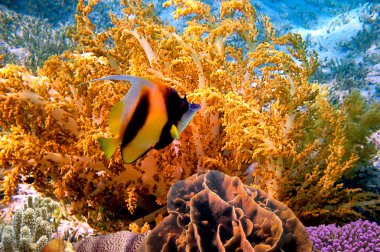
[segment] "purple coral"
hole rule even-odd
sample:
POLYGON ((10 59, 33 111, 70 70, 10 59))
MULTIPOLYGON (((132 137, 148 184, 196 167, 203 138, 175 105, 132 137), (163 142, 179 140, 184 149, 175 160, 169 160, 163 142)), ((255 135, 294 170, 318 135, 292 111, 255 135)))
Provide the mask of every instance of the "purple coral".
POLYGON ((341 227, 334 224, 311 227, 306 228, 315 247, 322 252, 336 252, 340 251, 349 252, 353 251, 364 252, 380 252, 380 226, 373 222, 358 220, 359 221, 352 222, 341 227))

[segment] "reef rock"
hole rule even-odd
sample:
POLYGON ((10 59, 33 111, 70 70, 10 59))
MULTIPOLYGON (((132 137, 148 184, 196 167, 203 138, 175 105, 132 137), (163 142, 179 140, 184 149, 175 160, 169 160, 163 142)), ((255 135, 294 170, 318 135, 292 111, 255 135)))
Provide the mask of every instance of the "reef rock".
POLYGON ((312 243, 305 228, 290 209, 280 202, 270 198, 260 190, 243 184, 239 178, 229 176, 217 171, 205 171, 194 175, 185 180, 179 181, 172 186, 168 194, 167 205, 169 216, 165 217, 149 234, 146 241, 145 251, 266 251, 312 251, 312 243))

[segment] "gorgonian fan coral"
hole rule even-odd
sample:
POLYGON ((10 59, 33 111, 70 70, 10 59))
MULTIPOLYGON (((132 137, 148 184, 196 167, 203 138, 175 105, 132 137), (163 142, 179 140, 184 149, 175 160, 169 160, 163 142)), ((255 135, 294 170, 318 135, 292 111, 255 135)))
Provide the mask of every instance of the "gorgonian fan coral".
POLYGON ((0 81, 1 164, 4 171, 5 202, 15 193, 20 174, 34 179, 34 185, 42 194, 53 195, 71 205, 72 214, 82 215, 99 228, 121 228, 137 218, 156 210, 155 202, 165 204, 167 191, 173 183, 203 169, 215 169, 230 175, 244 176, 244 170, 254 167, 252 174, 258 186, 289 206, 302 221, 318 218, 328 222, 331 218, 343 220, 362 216, 356 209, 372 204, 371 213, 378 211, 378 196, 363 194, 357 190, 345 189, 337 181, 358 161, 358 155, 346 137, 346 120, 345 107, 338 109, 329 104, 326 91, 317 85, 308 83, 308 79, 318 65, 315 55, 309 57, 300 36, 291 33, 277 38, 268 17, 258 15, 248 0, 221 1, 219 14, 211 14, 209 5, 198 1, 186 1, 174 0, 163 4, 175 6, 174 19, 183 16, 189 20, 181 34, 155 17, 152 5, 145 6, 139 1, 122 1, 124 17, 111 16, 114 27, 97 34, 88 16, 97 1, 78 1, 75 39, 78 43, 76 50, 51 57, 34 77, 26 68, 10 65, 0 70, 0 81), (174 87, 182 97, 186 93, 189 101, 201 103, 202 108, 178 140, 163 150, 153 150, 133 165, 123 164, 119 153, 108 162, 96 140, 100 137, 107 137, 109 109, 129 90, 128 83, 106 82, 84 83, 90 80, 112 74, 126 74, 155 79, 174 87), (360 197, 364 203, 355 200, 360 197))

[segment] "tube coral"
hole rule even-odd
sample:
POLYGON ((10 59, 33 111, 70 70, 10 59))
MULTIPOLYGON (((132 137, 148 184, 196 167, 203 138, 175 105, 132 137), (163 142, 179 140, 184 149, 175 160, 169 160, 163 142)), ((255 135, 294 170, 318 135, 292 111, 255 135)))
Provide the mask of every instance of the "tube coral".
MULTIPOLYGON (((222 1, 218 16, 207 11, 208 5, 199 1, 175 1, 166 1, 165 6, 175 5, 174 17, 186 16, 188 21, 183 33, 179 33, 172 27, 162 24, 154 14, 153 5, 143 6, 142 1, 122 1, 124 17, 111 16, 114 26, 102 33, 94 33, 95 28, 88 16, 97 1, 78 1, 75 39, 78 43, 76 50, 50 57, 35 77, 24 67, 9 65, 0 70, 0 125, 2 129, 0 141, 1 166, 4 171, 4 203, 15 193, 20 174, 31 176, 37 190, 71 204, 72 214, 82 215, 91 223, 101 229, 119 229, 136 219, 153 212, 166 201, 166 194, 173 183, 203 169, 219 170, 229 175, 245 176, 243 171, 252 166, 254 182, 270 195, 288 205, 302 221, 324 218, 328 222, 330 218, 356 218, 362 215, 354 210, 353 195, 359 195, 359 190, 344 189, 337 181, 358 161, 358 156, 352 149, 343 130, 346 120, 343 108, 339 110, 329 104, 326 92, 317 85, 308 83, 308 79, 317 67, 316 54, 309 56, 299 35, 287 34, 278 38, 268 18, 258 15, 248 1, 222 1), (82 84, 90 80, 113 74, 127 74, 158 80, 174 87, 182 95, 187 94, 189 101, 201 103, 202 108, 178 140, 163 150, 150 152, 142 159, 131 165, 124 164, 117 154, 108 162, 96 141, 100 137, 108 137, 107 120, 110 109, 128 90, 128 84, 110 82, 82 84)), ((364 201, 379 202, 379 196, 363 197, 364 201)))

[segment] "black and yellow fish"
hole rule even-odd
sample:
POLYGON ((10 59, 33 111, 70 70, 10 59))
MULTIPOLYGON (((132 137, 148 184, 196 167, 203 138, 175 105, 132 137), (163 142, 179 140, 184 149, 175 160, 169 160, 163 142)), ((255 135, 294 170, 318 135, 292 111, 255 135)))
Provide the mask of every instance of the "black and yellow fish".
POLYGON ((111 109, 109 117, 109 127, 111 132, 116 138, 99 138, 98 140, 108 160, 114 153, 120 144, 121 146, 121 152, 124 162, 131 163, 148 152, 152 148, 161 149, 170 144, 173 140, 178 138, 180 133, 183 131, 201 105, 188 103, 185 97, 181 98, 173 88, 158 82, 152 82, 146 79, 138 77, 126 75, 114 75, 97 79, 90 81, 113 80, 127 81, 131 83, 131 87, 128 93, 123 97, 121 101, 115 104, 111 109))

